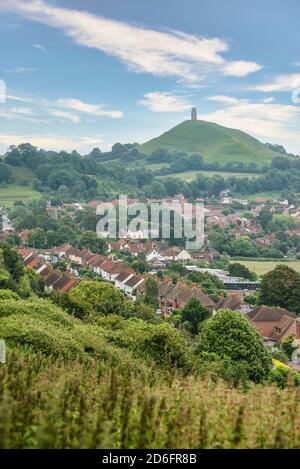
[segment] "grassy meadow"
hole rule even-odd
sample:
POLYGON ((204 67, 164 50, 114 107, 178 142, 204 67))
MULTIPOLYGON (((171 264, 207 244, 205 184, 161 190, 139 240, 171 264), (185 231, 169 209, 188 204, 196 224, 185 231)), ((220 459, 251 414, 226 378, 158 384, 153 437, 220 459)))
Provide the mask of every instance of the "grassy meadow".
POLYGON ((215 171, 201 170, 196 171, 188 171, 160 176, 158 176, 158 179, 175 178, 181 179, 185 181, 190 182, 195 179, 199 175, 203 175, 207 177, 220 176, 226 179, 230 177, 243 178, 247 177, 250 178, 254 178, 259 177, 259 174, 245 172, 245 173, 232 172, 222 171, 215 171))
POLYGON ((7 187, 0 188, 0 206, 11 207, 13 206, 16 200, 26 202, 32 200, 41 198, 41 194, 33 189, 29 186, 24 186, 17 184, 13 183, 8 185, 7 187))
MULTIPOLYGON (((290 261, 278 260, 270 261, 260 260, 262 261, 257 260, 241 261, 239 260, 235 262, 237 262, 244 265, 249 269, 259 275, 263 275, 269 272, 274 269, 277 265, 283 264, 288 266, 300 273, 300 261, 290 261)), ((231 261, 234 262, 236 261, 231 261)))

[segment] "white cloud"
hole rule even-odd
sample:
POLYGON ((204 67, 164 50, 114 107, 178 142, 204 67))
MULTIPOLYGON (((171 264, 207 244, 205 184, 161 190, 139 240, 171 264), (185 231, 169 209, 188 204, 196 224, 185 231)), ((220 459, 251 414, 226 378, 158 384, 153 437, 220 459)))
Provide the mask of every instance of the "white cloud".
POLYGON ((266 92, 292 91, 300 86, 300 73, 293 74, 279 75, 270 82, 257 85, 252 89, 259 91, 266 92))
POLYGON ((37 44, 34 44, 31 46, 43 52, 46 52, 46 48, 41 45, 36 43, 37 44))
POLYGON ((241 101, 236 98, 229 96, 220 95, 217 95, 213 96, 209 96, 207 99, 211 101, 219 102, 224 104, 233 105, 237 104, 241 101))
POLYGON ((73 113, 65 111, 54 109, 49 109, 49 111, 47 112, 53 116, 61 118, 64 120, 68 120, 74 123, 80 123, 80 119, 79 116, 73 113))
POLYGON ((76 43, 87 47, 94 48, 113 56, 125 63, 135 72, 146 72, 161 76, 175 76, 190 81, 194 81, 202 79, 213 70, 227 75, 244 76, 261 68, 258 64, 243 60, 231 62, 225 60, 221 54, 228 51, 228 43, 218 38, 207 38, 176 31, 163 32, 108 19, 82 11, 52 6, 41 0, 32 1, 12 0, 0 0, 0 8, 14 11, 32 20, 60 29, 76 43))
POLYGON ((140 100, 138 103, 148 108, 154 112, 180 112, 190 108, 191 104, 185 100, 186 99, 181 96, 176 95, 169 92, 149 92, 144 95, 144 99, 140 100))
POLYGON ((251 62, 240 60, 242 61, 237 61, 229 63, 224 67, 224 71, 225 75, 230 75, 240 77, 242 77, 254 72, 258 71, 262 69, 262 66, 253 62, 251 62))
POLYGON ((263 101, 265 103, 270 103, 275 101, 275 98, 271 96, 270 97, 264 98, 263 101))
POLYGON ((14 107, 10 108, 0 109, 0 117, 9 120, 23 120, 34 123, 42 122, 44 121, 40 119, 40 120, 35 117, 31 108, 21 107, 14 107))
POLYGON ((30 68, 21 66, 18 66, 11 69, 5 69, 5 72, 10 73, 14 73, 18 74, 31 72, 36 70, 34 68, 30 68))
POLYGON ((97 147, 101 148, 103 151, 111 149, 111 144, 105 143, 102 138, 91 136, 83 136, 79 137, 74 135, 67 136, 48 134, 44 135, 38 134, 27 135, 17 134, 0 134, 0 146, 3 151, 7 149, 9 145, 17 145, 22 143, 29 142, 33 145, 46 150, 54 150, 59 151, 64 150, 69 151, 76 150, 80 152, 89 152, 92 148, 97 147))
POLYGON ((6 99, 9 100, 22 102, 26 102, 27 103, 31 101, 23 97, 12 95, 6 95, 6 99))
POLYGON ((225 107, 209 113, 199 115, 199 119, 215 122, 221 125, 232 128, 239 129, 248 133, 265 142, 271 142, 285 145, 288 150, 295 153, 300 154, 300 136, 299 132, 300 122, 300 107, 290 105, 276 104, 272 102, 257 102, 244 99, 238 100, 229 96, 226 103, 224 99, 225 107))
POLYGON ((101 104, 93 104, 84 102, 78 99, 72 98, 61 98, 53 103, 53 104, 59 107, 63 107, 64 108, 74 110, 83 113, 95 116, 101 116, 115 118, 119 118, 123 116, 123 112, 118 110, 116 111, 111 110, 107 110, 105 105, 101 104))
POLYGON ((12 107, 14 108, 10 108, 9 111, 10 112, 17 115, 26 115, 24 116, 32 115, 32 110, 31 108, 21 107, 12 107))

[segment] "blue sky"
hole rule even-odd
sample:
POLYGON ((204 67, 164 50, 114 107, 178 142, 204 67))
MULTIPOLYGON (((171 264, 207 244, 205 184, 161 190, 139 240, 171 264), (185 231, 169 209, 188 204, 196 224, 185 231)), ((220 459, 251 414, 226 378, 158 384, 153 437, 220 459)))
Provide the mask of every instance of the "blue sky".
POLYGON ((106 151, 115 142, 143 142, 157 135, 189 117, 191 106, 197 106, 199 118, 246 131, 262 141, 283 144, 290 151, 300 155, 300 34, 299 30, 300 4, 299 0, 254 0, 250 2, 239 0, 154 0, 0 0, 0 79, 5 82, 7 89, 6 103, 0 103, 0 151, 4 151, 8 145, 28 141, 46 149, 76 149, 84 154, 97 146, 106 151))

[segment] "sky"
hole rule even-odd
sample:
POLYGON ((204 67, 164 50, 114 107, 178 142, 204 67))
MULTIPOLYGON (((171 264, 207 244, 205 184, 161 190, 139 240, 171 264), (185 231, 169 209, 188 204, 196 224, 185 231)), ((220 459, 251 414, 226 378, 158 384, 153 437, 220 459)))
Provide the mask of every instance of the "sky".
POLYGON ((287 151, 300 155, 300 1, 294 0, 162 0, 0 0, 0 152, 4 152, 9 145, 29 142, 41 148, 57 150, 76 150, 84 154, 97 147, 106 152, 115 143, 144 142, 158 135, 190 117, 191 106, 197 106, 198 118, 245 131, 264 142, 284 145, 287 151))

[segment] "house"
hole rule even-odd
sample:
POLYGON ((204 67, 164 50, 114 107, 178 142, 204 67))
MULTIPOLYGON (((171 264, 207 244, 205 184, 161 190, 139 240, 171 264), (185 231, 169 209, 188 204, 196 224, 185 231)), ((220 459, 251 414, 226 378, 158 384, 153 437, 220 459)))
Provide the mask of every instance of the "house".
POLYGON ((294 336, 296 340, 300 343, 300 318, 283 308, 268 307, 263 305, 252 309, 247 315, 248 318, 264 338, 276 342, 282 342, 287 336, 294 336))
POLYGON ((90 270, 99 275, 101 275, 101 265, 108 259, 98 254, 97 254, 92 257, 92 258, 88 260, 86 265, 88 266, 90 270))
POLYGON ((221 200, 221 204, 224 205, 228 205, 232 204, 233 199, 231 198, 233 197, 229 197, 229 196, 227 197, 222 197, 221 200))
POLYGON ((29 229, 26 229, 22 230, 22 231, 18 233, 18 237, 19 237, 23 245, 27 241, 30 231, 29 229))
POLYGON ((114 283, 115 281, 115 286, 121 290, 124 291, 125 287, 125 283, 132 277, 134 276, 134 274, 128 271, 123 271, 116 277, 115 278, 114 283))
POLYGON ((260 238, 256 238, 255 241, 256 244, 263 247, 266 246, 272 246, 274 242, 277 239, 274 233, 272 233, 270 234, 260 238))
POLYGON ((82 265, 82 254, 81 250, 71 247, 67 250, 66 254, 66 258, 72 262, 73 262, 77 264, 82 265))
POLYGON ((60 272, 56 270, 54 270, 50 272, 50 274, 45 278, 44 279, 45 287, 46 291, 50 292, 53 291, 53 286, 57 281, 63 277, 63 274, 60 272))
POLYGON ((180 261, 185 262, 189 260, 191 260, 192 256, 191 255, 186 249, 178 247, 173 247, 160 251, 161 256, 170 261, 180 261))
POLYGON ((40 257, 33 253, 26 257, 25 261, 24 259, 24 264, 26 268, 33 268, 38 264, 39 264, 41 260, 40 261, 40 257))
POLYGON ((180 308, 184 307, 193 297, 197 298, 203 306, 207 308, 210 312, 214 312, 215 304, 211 298, 203 292, 200 286, 196 285, 190 286, 182 282, 178 282, 175 286, 171 280, 166 280, 158 284, 160 308, 165 316, 172 312, 173 309, 180 308))
POLYGON ((117 262, 109 260, 105 260, 100 266, 100 275, 106 280, 114 282, 115 278, 123 271, 124 271, 124 266, 123 262, 117 262))
POLYGON ((203 251, 193 251, 192 254, 192 259, 197 260, 201 259, 202 260, 207 261, 211 261, 221 256, 219 252, 215 249, 206 245, 203 251))
POLYGON ((242 292, 232 292, 234 293, 229 293, 226 298, 223 294, 219 301, 216 305, 215 310, 225 309, 229 309, 234 311, 238 311, 244 313, 248 313, 251 309, 251 308, 248 304, 244 303, 244 293, 242 292))
POLYGON ((144 286, 145 282, 145 278, 143 276, 139 275, 134 275, 124 282, 124 292, 125 294, 133 299, 136 299, 135 290, 139 289, 140 294, 144 290, 140 287, 144 286))
POLYGON ((46 208, 47 213, 51 219, 52 218, 53 220, 57 220, 59 212, 62 209, 59 207, 54 207, 50 206, 46 208))
POLYGON ((155 260, 165 261, 166 259, 163 255, 158 252, 159 251, 154 248, 153 248, 146 252, 146 256, 145 256, 147 261, 150 262, 154 261, 155 260))

